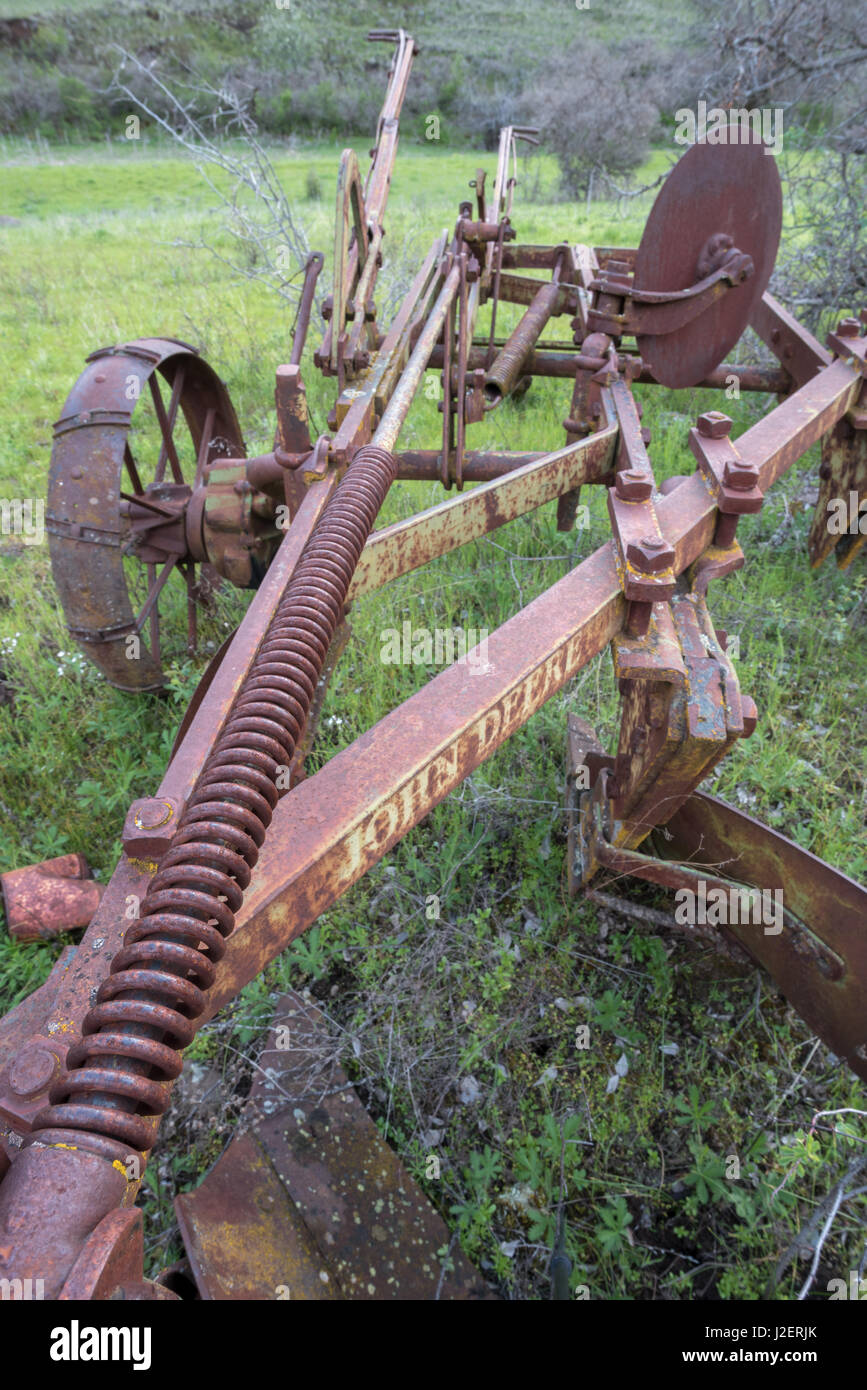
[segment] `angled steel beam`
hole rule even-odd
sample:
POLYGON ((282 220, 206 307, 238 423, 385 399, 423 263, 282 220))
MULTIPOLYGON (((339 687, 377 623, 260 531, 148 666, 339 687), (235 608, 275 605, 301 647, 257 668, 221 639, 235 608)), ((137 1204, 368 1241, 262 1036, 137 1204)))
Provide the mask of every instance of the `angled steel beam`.
POLYGON ((618 430, 613 423, 583 440, 543 457, 411 517, 375 532, 364 548, 349 594, 350 601, 491 531, 585 483, 601 481, 612 468, 618 430))

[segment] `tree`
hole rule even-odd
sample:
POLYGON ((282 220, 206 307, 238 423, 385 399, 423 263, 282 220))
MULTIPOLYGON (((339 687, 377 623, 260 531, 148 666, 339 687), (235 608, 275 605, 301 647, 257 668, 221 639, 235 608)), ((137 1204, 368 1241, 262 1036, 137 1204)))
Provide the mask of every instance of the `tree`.
POLYGON ((715 0, 697 0, 702 15, 699 32, 708 52, 695 95, 718 107, 775 108, 783 113, 783 155, 780 165, 788 214, 786 236, 771 288, 810 327, 818 332, 842 313, 856 311, 867 304, 867 33, 864 29, 863 8, 846 0, 737 0, 722 8, 715 0))
POLYGON ((625 174, 638 166, 646 156, 659 120, 663 63, 658 53, 644 45, 622 44, 612 48, 593 42, 573 46, 561 57, 546 65, 522 100, 529 120, 540 127, 545 144, 557 155, 564 193, 573 197, 585 194, 595 173, 625 174))

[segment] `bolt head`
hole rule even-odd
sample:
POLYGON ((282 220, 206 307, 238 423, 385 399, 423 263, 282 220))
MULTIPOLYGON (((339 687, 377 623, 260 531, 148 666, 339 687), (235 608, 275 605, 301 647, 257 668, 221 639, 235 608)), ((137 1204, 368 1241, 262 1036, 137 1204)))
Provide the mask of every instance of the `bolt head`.
POLYGON ((27 1044, 14 1056, 8 1067, 7 1075, 9 1088, 16 1095, 23 1098, 36 1095, 48 1086, 59 1069, 59 1059, 51 1049, 42 1046, 27 1044))
POLYGON ((744 491, 749 491, 758 485, 758 471, 754 465, 739 461, 727 461, 724 467, 723 476, 724 485, 735 490, 744 491))
POLYGON ((131 858, 159 859, 175 834, 179 818, 180 804, 173 797, 160 798, 143 798, 133 802, 127 814, 122 835, 122 841, 125 852, 131 858))
POLYGON ((616 495, 623 500, 634 501, 645 501, 650 498, 652 491, 652 481, 640 470, 626 469, 619 472, 616 477, 615 488, 616 495))
POLYGON ((133 817, 134 823, 137 829, 152 830, 166 824, 173 818, 173 806, 169 801, 154 798, 138 802, 133 817))
POLYGON ((656 536, 650 535, 642 538, 636 543, 631 541, 626 547, 626 559, 642 572, 652 574, 665 569, 673 560, 673 552, 665 541, 656 536))
POLYGON ((850 316, 840 320, 837 325, 836 332, 838 336, 846 338, 857 338, 860 334, 860 325, 858 319, 850 316))
POLYGON ((726 437, 730 434, 732 426, 732 419, 721 412, 715 411, 708 411, 698 417, 697 426, 699 434, 704 437, 716 439, 726 437))

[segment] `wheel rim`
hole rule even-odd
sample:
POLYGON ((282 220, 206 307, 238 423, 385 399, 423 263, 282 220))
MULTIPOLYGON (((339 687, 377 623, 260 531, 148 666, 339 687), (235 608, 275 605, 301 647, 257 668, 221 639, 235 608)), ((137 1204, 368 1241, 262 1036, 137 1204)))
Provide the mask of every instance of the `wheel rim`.
POLYGON ((195 647, 196 602, 202 593, 202 577, 188 546, 187 501, 209 462, 218 457, 245 457, 246 451, 226 386, 193 348, 176 340, 144 338, 91 354, 55 428, 46 520, 54 579, 70 635, 113 685, 128 691, 162 690, 160 606, 165 608, 180 575, 186 590, 188 647, 195 647))

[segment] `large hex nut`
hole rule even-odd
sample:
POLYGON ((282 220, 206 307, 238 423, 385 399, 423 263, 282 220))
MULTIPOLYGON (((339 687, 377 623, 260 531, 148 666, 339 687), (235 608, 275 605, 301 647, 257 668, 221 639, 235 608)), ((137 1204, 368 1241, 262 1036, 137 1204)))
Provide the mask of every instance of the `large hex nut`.
POLYGON ((136 800, 130 807, 125 821, 122 840, 124 849, 128 857, 158 861, 175 835, 182 805, 171 797, 152 797, 136 800))

